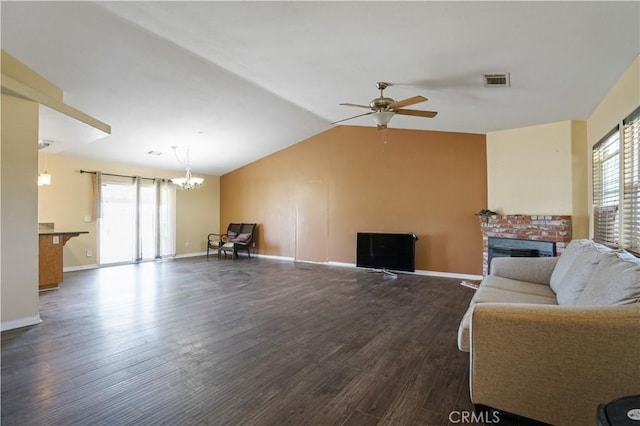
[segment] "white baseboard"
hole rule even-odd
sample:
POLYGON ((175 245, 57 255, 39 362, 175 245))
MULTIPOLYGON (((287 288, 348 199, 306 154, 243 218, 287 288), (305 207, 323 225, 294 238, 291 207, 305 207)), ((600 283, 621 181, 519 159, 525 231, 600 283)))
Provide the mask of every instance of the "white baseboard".
POLYGON ((65 267, 63 268, 63 272, 70 272, 83 270, 96 269, 99 267, 97 264, 92 264, 88 265, 82 265, 65 267))
MULTIPOLYGON (((460 279, 465 279, 478 280, 482 279, 482 275, 476 275, 456 273, 441 272, 435 271, 421 270, 417 270, 414 272, 410 272, 398 271, 398 273, 419 275, 440 277, 460 279)), ((333 266, 357 268, 355 264, 338 262, 330 262, 326 263, 333 266)))
POLYGON ((448 278, 463 279, 476 280, 480 280, 484 277, 481 275, 466 274, 458 273, 453 273, 433 271, 420 270, 416 270, 414 274, 419 275, 432 276, 448 278))
MULTIPOLYGON (((356 268, 356 265, 352 263, 328 261, 329 262, 301 261, 297 261, 292 257, 269 255, 255 253, 257 254, 252 254, 252 257, 291 262, 295 262, 315 264, 351 268, 356 268)), ((460 279, 479 280, 483 279, 482 275, 443 272, 423 270, 417 270, 414 272, 400 272, 402 273, 419 275, 440 277, 460 279)), ((96 264, 91 265, 73 266, 64 268, 64 272, 78 271, 81 270, 94 269, 100 266, 96 264)), ((202 256, 206 256, 206 252, 196 252, 192 253, 189 253, 177 255, 169 259, 178 259, 202 256)))
POLYGON ((331 266, 343 267, 352 268, 356 268, 356 265, 351 263, 329 261, 329 262, 326 263, 331 266))
POLYGON ((257 254, 253 254, 251 255, 260 258, 262 258, 274 260, 286 261, 293 262, 295 259, 292 257, 277 256, 273 255, 257 254))
POLYGON ((171 258, 174 259, 187 258, 191 257, 206 256, 206 251, 202 252, 200 252, 188 253, 176 255, 173 257, 171 258))
MULTIPOLYGON (((64 267, 62 272, 70 272, 83 270, 96 269, 102 267, 97 264, 91 264, 89 265, 81 265, 64 267)), ((182 254, 167 258, 159 259, 161 260, 171 260, 176 259, 202 256, 206 255, 206 252, 198 252, 196 253, 190 253, 182 254)), ((104 265, 102 265, 107 267, 112 266, 118 266, 131 264, 135 264, 136 262, 127 261, 125 262, 116 263, 104 265)), ((156 262, 158 259, 146 259, 138 263, 156 262)))
POLYGON ((41 323, 42 321, 39 315, 31 316, 14 320, 4 321, 0 323, 1 331, 5 331, 24 327, 31 326, 41 323))
MULTIPOLYGON (((417 270, 414 272, 408 272, 398 271, 401 273, 448 278, 460 279, 479 280, 483 279, 482 275, 443 272, 423 270, 417 270)), ((351 263, 330 261, 326 262, 304 261, 297 261, 291 257, 286 257, 258 254, 255 256, 259 257, 273 259, 277 260, 292 261, 303 263, 308 263, 322 265, 342 267, 353 268, 357 268, 355 264, 351 263)))

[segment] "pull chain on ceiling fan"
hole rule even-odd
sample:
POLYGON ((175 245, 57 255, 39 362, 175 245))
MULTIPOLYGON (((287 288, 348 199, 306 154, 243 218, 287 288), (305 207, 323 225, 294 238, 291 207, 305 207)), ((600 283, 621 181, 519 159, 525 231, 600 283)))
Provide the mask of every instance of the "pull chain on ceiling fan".
POLYGON ((380 96, 372 100, 368 106, 364 105, 349 103, 342 103, 339 105, 370 109, 372 111, 336 121, 330 124, 335 124, 356 118, 371 115, 376 123, 379 130, 386 128, 388 123, 395 114, 428 118, 432 118, 436 116, 438 112, 407 109, 401 109, 404 107, 427 101, 428 99, 420 95, 411 97, 400 101, 396 101, 390 97, 385 97, 383 91, 391 84, 384 82, 378 82, 377 87, 380 91, 380 96))

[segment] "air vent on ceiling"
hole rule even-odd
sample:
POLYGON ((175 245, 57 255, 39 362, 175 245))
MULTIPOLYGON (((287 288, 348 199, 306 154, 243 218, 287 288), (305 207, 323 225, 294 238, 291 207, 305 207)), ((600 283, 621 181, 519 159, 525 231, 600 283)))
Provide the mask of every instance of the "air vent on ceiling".
POLYGON ((486 73, 488 74, 483 74, 484 84, 485 87, 510 87, 510 73, 486 73))

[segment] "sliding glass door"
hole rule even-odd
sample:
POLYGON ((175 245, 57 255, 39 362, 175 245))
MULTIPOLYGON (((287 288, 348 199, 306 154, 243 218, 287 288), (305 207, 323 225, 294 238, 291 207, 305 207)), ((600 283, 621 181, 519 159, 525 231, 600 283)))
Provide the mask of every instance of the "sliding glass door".
POLYGON ((175 189, 168 181, 134 178, 103 176, 100 188, 100 199, 102 216, 99 221, 99 263, 103 265, 149 260, 175 255, 175 189))
POLYGON ((133 182, 102 182, 102 217, 100 221, 100 237, 99 256, 101 264, 107 264, 131 262, 135 259, 135 245, 136 193, 133 182))

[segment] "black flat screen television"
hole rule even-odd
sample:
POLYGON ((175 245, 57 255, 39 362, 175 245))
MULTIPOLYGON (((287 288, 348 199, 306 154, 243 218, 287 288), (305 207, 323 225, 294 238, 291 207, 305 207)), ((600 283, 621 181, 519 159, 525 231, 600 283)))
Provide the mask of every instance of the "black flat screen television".
POLYGON ((413 272, 415 271, 415 242, 418 238, 415 234, 373 233, 358 232, 356 242, 356 266, 366 268, 413 272))

